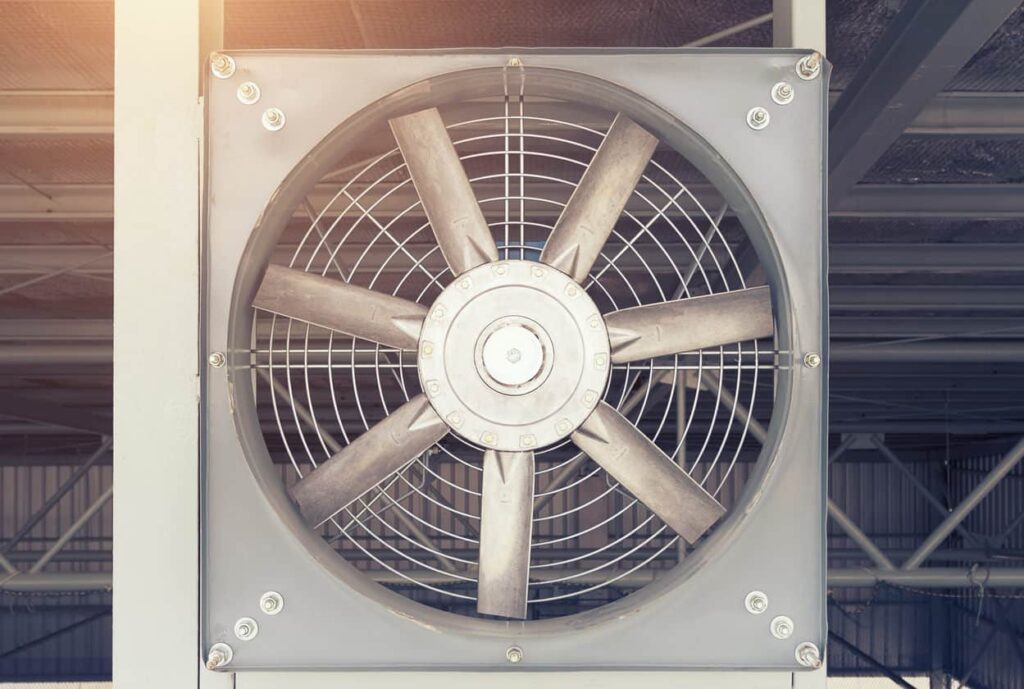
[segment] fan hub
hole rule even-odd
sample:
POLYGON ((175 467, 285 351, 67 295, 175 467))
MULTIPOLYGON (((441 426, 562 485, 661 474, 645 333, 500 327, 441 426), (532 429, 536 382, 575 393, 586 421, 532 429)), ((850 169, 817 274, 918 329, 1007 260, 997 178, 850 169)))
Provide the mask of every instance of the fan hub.
POLYGON ((516 451, 549 445, 568 436, 587 418, 602 396, 610 371, 609 337, 596 305, 576 282, 556 269, 531 261, 499 261, 474 268, 459 276, 431 305, 420 334, 417 364, 421 384, 432 406, 456 434, 475 444, 501 450, 516 451))

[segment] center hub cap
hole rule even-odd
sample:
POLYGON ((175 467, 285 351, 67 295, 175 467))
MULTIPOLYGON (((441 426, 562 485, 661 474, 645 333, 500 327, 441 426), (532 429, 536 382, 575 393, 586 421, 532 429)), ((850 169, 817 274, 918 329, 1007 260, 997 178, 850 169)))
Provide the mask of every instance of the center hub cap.
POLYGON ((484 447, 510 451, 530 449, 555 442, 571 434, 589 415, 602 396, 610 371, 608 334, 597 307, 576 282, 555 269, 530 261, 506 261, 482 265, 459 276, 434 302, 424 322, 419 339, 418 368, 421 385, 432 406, 457 435, 484 447))

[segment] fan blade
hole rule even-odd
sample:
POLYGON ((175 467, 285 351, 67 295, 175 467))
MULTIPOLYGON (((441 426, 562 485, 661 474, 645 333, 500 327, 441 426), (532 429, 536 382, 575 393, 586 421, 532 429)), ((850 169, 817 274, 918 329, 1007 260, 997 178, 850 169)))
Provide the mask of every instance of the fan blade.
POLYGON ((618 114, 559 218, 541 253, 540 260, 568 275, 580 284, 586 278, 615 225, 657 145, 658 140, 622 113, 618 114))
POLYGON ((270 264, 252 305, 258 308, 387 346, 402 349, 416 349, 421 326, 428 308, 410 301, 298 270, 270 264))
POLYGON ((532 452, 508 452, 486 451, 484 457, 483 468, 477 611, 483 614, 519 619, 526 617, 528 575, 529 571, 534 487, 534 456, 532 452))
POLYGON ((611 358, 614 363, 625 363, 771 336, 774 331, 770 288, 763 286, 630 308, 610 313, 605 316, 611 347, 611 358))
POLYGON ((497 248, 457 154, 437 109, 431 108, 390 120, 390 125, 442 252, 453 273, 458 275, 482 264, 498 260, 497 248))
POLYGON ((692 543, 711 527, 725 512, 724 508, 695 481, 682 470, 614 408, 602 402, 572 436, 572 441, 686 541, 692 543))
POLYGON ((308 523, 318 526, 336 514, 353 501, 424 452, 446 435, 448 427, 429 404, 426 397, 421 394, 411 399, 303 478, 290 491, 308 523))

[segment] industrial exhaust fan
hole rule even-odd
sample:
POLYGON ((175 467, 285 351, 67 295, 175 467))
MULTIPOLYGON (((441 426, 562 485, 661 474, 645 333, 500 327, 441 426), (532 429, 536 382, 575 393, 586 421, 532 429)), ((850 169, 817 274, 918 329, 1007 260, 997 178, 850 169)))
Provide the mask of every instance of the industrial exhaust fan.
POLYGON ((242 52, 211 57, 206 94, 206 215, 203 258, 203 313, 202 652, 210 669, 244 671, 682 669, 801 671, 821 665, 824 639, 824 476, 826 361, 823 150, 828 66, 814 52, 762 50, 351 52, 242 52))

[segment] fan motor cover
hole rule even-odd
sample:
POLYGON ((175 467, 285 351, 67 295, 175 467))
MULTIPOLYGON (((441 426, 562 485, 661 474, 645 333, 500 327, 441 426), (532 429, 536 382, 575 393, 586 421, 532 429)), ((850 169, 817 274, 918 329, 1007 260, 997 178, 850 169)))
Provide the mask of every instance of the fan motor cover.
MULTIPOLYGON (((825 644, 825 485, 827 366, 804 366, 804 355, 817 352, 827 362, 825 195, 824 174, 828 65, 815 80, 800 79, 795 66, 806 50, 580 50, 345 52, 237 52, 232 79, 208 78, 206 94, 206 211, 202 280, 203 354, 224 353, 227 365, 207 368, 202 383, 201 635, 204 650, 221 641, 233 646, 230 669, 472 669, 509 666, 506 649, 522 648, 521 669, 801 669, 794 654, 799 643, 825 644), (255 375, 250 358, 254 296, 283 226, 304 200, 293 191, 323 174, 316 153, 328 139, 343 145, 373 123, 473 96, 476 85, 507 78, 508 72, 557 85, 580 100, 630 117, 688 158, 719 188, 751 239, 772 290, 778 358, 772 418, 762 453, 738 503, 691 555, 644 587, 614 603, 566 617, 525 621, 461 616, 426 607, 379 585, 342 559, 304 520, 280 480, 263 440, 254 400, 255 375), (235 91, 245 80, 258 83, 262 99, 256 106, 242 102, 235 91), (751 614, 743 604, 750 591, 763 591, 769 600, 766 614, 751 614), (265 127, 260 114, 272 106, 286 114, 286 125, 275 132, 265 127), (780 640, 771 633, 770 621, 779 614, 792 619, 793 636, 780 640), (242 642, 234 633, 237 619, 257 618, 259 634, 242 642), (277 592, 284 602, 279 614, 262 615, 259 601, 268 592, 277 592), (772 101, 772 88, 783 81, 793 85, 794 99, 783 106, 772 101), (768 110, 771 123, 760 130, 748 124, 748 112, 756 106, 768 110)), ((464 346, 488 372, 490 387, 516 386, 543 369, 543 343, 529 319, 491 324, 487 333, 497 345, 464 346), (532 366, 520 381, 520 368, 488 361, 514 349, 516 366, 532 366)), ((539 290, 565 290, 561 280, 537 275, 539 290)))

